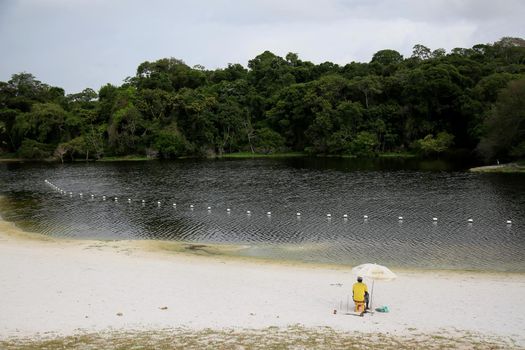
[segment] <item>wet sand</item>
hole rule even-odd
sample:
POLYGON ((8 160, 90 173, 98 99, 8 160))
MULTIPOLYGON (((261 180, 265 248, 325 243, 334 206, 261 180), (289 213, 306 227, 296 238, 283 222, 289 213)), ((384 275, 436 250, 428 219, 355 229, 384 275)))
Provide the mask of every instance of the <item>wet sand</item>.
POLYGON ((395 271, 399 277, 393 282, 376 282, 373 297, 374 306, 388 305, 391 313, 360 316, 346 315, 346 301, 350 294, 353 278, 348 267, 275 263, 221 255, 217 247, 179 245, 163 246, 163 242, 127 241, 91 241, 61 240, 23 232, 7 222, 0 221, 0 338, 33 336, 45 334, 68 335, 84 332, 151 330, 183 328, 198 331, 205 329, 260 329, 273 326, 281 328, 297 325, 308 328, 327 327, 336 331, 374 333, 404 336, 417 333, 473 334, 494 337, 525 347, 525 275, 437 271, 395 271))

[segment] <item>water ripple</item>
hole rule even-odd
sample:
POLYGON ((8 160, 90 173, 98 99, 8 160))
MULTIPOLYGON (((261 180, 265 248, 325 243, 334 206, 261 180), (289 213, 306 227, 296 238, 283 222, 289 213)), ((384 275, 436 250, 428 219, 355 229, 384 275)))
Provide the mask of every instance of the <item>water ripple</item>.
POLYGON ((45 234, 67 237, 125 239, 164 239, 197 242, 251 244, 246 254, 250 255, 333 263, 356 263, 369 261, 407 267, 525 271, 524 251, 525 185, 523 177, 504 174, 477 174, 461 172, 429 172, 410 170, 370 171, 348 170, 344 167, 290 160, 190 161, 55 165, 44 164, 1 165, 0 178, 3 196, 2 215, 27 229, 45 234), (59 194, 44 179, 67 191, 66 195, 59 194), (506 225, 506 220, 513 220, 513 225, 506 225))

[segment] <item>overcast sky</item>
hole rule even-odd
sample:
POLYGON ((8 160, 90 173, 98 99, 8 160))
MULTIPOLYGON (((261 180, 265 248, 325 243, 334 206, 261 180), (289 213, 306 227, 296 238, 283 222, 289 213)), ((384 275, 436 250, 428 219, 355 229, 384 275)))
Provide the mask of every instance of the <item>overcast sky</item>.
POLYGON ((504 36, 525 37, 525 0, 277 0, 14 0, 0 0, 0 82, 9 80, 12 74, 24 71, 32 73, 40 80, 51 85, 63 87, 67 93, 79 92, 88 86, 96 90, 105 83, 120 84, 125 77, 133 75, 141 62, 166 57, 175 57, 183 60, 189 65, 201 64, 209 69, 225 66, 229 63, 240 63, 246 66, 249 60, 267 49, 283 57, 288 52, 298 53, 300 58, 317 63, 328 61, 343 64, 353 61, 369 62, 373 54, 379 50, 389 48, 409 57, 414 44, 421 43, 433 49, 439 48, 470 47, 479 43, 491 43, 504 36))

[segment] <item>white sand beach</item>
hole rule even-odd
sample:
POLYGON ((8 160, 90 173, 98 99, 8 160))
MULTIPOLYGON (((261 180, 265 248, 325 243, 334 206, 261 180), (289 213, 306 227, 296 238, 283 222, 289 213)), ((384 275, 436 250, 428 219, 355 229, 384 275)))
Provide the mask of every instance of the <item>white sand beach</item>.
POLYGON ((113 330, 140 330, 184 327, 191 330, 235 328, 240 329, 257 329, 271 326, 282 327, 301 325, 305 327, 327 327, 339 331, 403 335, 417 333, 456 332, 475 333, 497 337, 512 342, 519 347, 525 345, 525 275, 435 271, 395 271, 399 278, 390 282, 375 282, 374 306, 389 305, 390 313, 377 313, 360 317, 346 315, 346 300, 354 280, 349 268, 278 263, 221 256, 201 256, 157 250, 151 242, 57 240, 25 234, 9 223, 0 221, 0 339, 48 334, 62 335, 113 330), (338 310, 342 301, 344 310, 338 310))

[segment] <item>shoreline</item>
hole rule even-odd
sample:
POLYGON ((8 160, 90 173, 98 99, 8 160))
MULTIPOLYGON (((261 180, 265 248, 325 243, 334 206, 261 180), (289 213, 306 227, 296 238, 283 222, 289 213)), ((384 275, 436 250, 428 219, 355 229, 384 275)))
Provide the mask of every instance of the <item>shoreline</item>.
POLYGON ((525 173, 525 165, 521 165, 517 163, 508 163, 506 164, 493 165, 470 168, 469 171, 479 173, 525 173))
MULTIPOLYGON (((172 256, 180 255, 215 261, 229 260, 251 264, 261 264, 271 266, 283 266, 310 269, 350 270, 355 265, 348 263, 333 263, 306 261, 297 259, 288 259, 246 255, 242 251, 260 245, 224 243, 214 243, 149 239, 91 239, 56 237, 28 231, 18 227, 15 223, 4 220, 0 214, 0 239, 6 235, 15 240, 31 242, 38 241, 53 243, 66 246, 101 245, 113 245, 128 249, 133 249, 160 255, 172 256)), ((525 272, 514 271, 458 269, 434 268, 419 268, 388 265, 392 269, 404 273, 427 273, 464 275, 495 276, 525 276, 525 272)))
MULTIPOLYGON (((221 155, 217 154, 212 156, 203 157, 193 156, 183 156, 172 159, 153 158, 140 155, 112 156, 103 157, 99 159, 74 159, 63 164, 72 164, 82 162, 94 163, 99 162, 124 162, 147 161, 164 161, 188 159, 214 160, 247 159, 261 159, 284 158, 304 158, 353 159, 376 159, 380 158, 397 159, 411 159, 421 157, 416 154, 407 152, 389 152, 379 153, 373 156, 367 157, 359 157, 355 155, 341 154, 311 154, 304 152, 261 153, 241 152, 236 152, 232 153, 225 153, 221 155)), ((60 160, 52 158, 38 159, 14 158, 0 158, 0 163, 26 163, 30 162, 43 163, 54 163, 61 164, 60 160)))
POLYGON ((480 273, 445 271, 409 271, 395 270, 399 277, 393 282, 375 282, 374 306, 388 305, 392 311, 386 314, 376 313, 362 318, 346 316, 346 303, 353 280, 349 267, 278 263, 220 255, 198 255, 187 252, 159 249, 158 242, 138 241, 87 241, 60 239, 22 231, 11 223, 0 221, 0 310, 0 339, 11 339, 15 343, 48 335, 60 338, 81 334, 90 334, 95 338, 109 330, 119 337, 123 334, 170 329, 180 333, 182 328, 194 335, 209 329, 213 337, 231 337, 226 330, 231 329, 248 334, 255 332, 270 334, 275 326, 286 338, 290 327, 298 325, 314 335, 321 328, 329 332, 336 332, 375 335, 412 339, 422 334, 435 341, 434 336, 460 338, 468 334, 473 335, 472 341, 488 338, 497 340, 495 344, 525 346, 525 335, 520 327, 525 318, 525 306, 522 300, 525 284, 525 274, 480 273), (501 305, 494 303, 492 289, 495 282, 505 293, 501 305))

